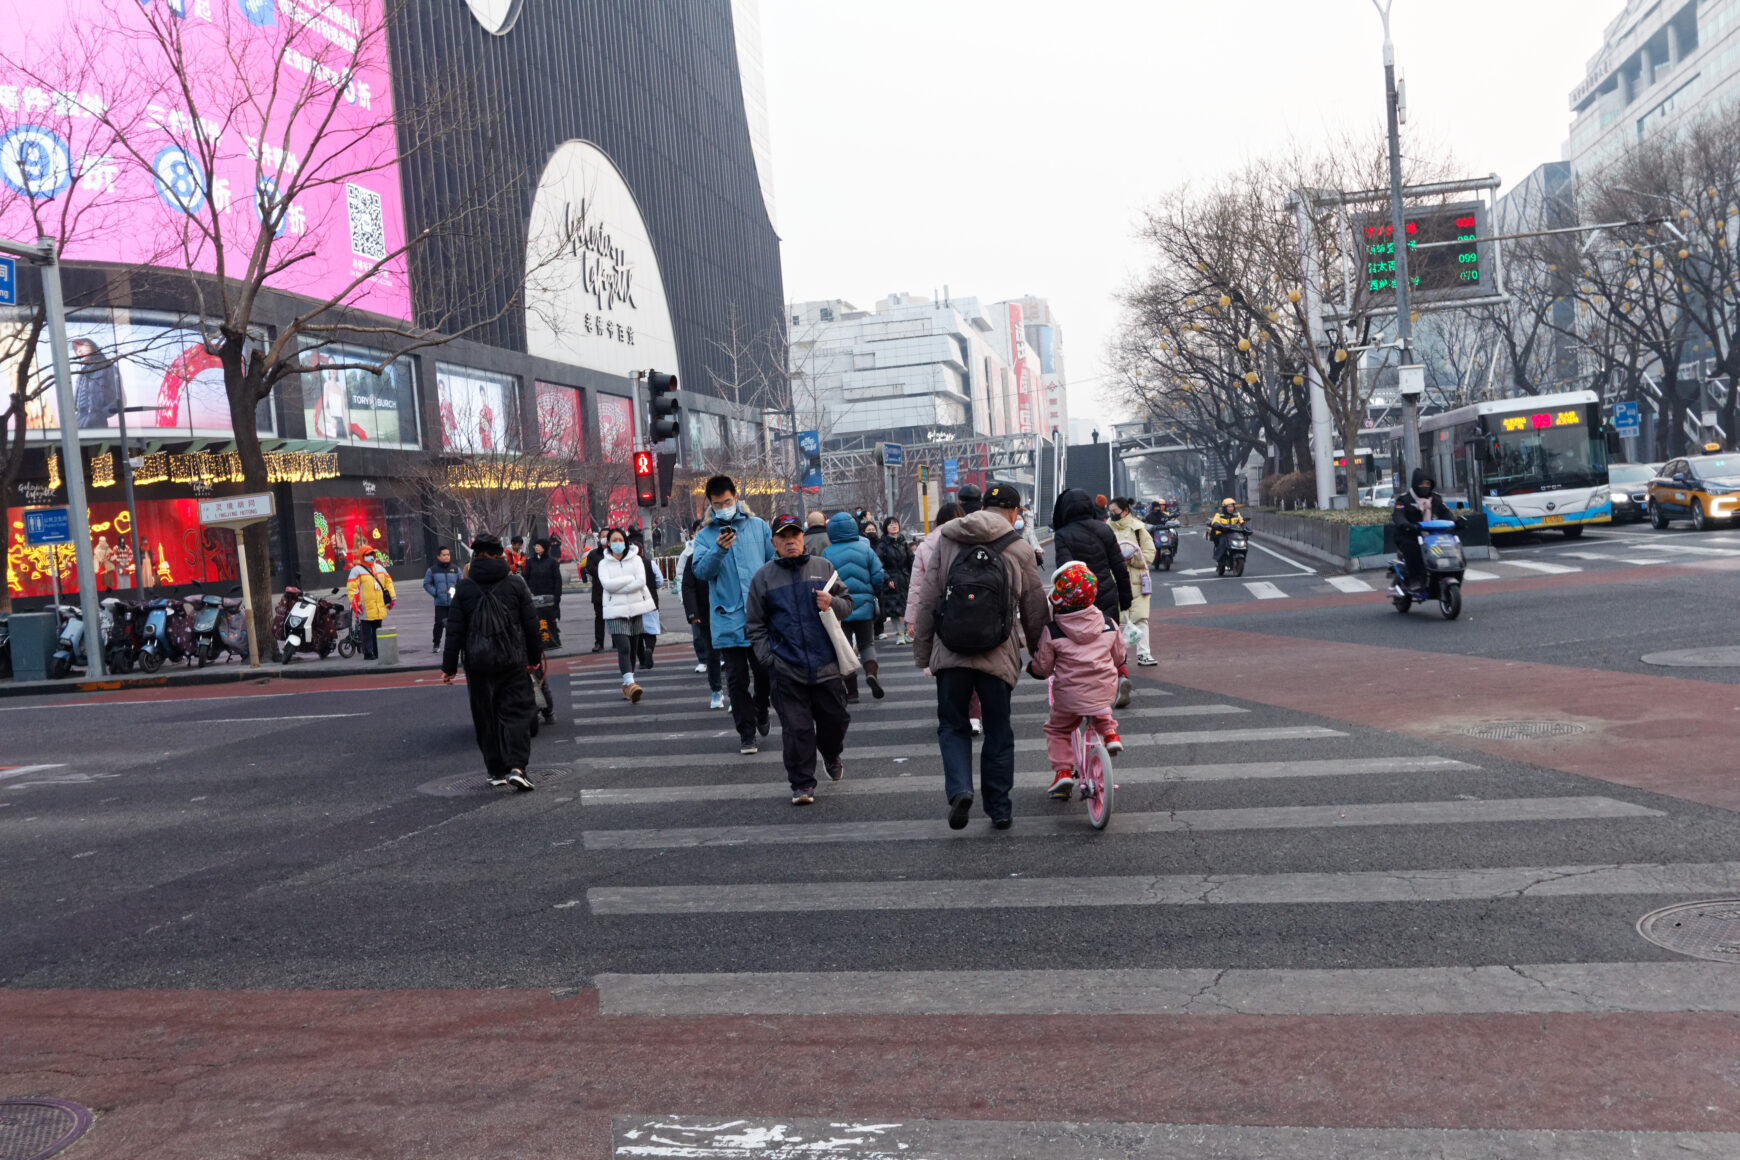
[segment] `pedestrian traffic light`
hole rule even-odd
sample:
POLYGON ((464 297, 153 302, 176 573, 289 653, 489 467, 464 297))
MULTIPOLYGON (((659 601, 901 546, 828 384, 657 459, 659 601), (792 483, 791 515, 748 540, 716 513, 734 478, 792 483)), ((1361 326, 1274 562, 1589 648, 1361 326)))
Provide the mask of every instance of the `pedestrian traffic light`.
POLYGON ((638 505, 644 508, 657 506, 658 501, 656 481, 656 463, 654 451, 649 450, 637 450, 633 456, 633 465, 638 505))
POLYGON ((650 394, 649 423, 649 441, 655 444, 678 437, 680 428, 680 402, 678 396, 678 380, 676 375, 650 370, 646 375, 650 394))

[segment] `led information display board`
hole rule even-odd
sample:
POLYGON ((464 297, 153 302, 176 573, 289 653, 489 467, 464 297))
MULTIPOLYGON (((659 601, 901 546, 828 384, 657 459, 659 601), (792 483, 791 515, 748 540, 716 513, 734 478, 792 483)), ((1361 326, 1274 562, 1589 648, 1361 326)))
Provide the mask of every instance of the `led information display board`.
MULTIPOLYGON (((1487 236, 1485 203, 1473 201, 1432 207, 1408 207, 1405 222, 1410 285, 1416 302, 1426 303, 1492 296, 1495 292, 1490 274, 1488 248, 1476 240, 1487 236)), ((1386 210, 1354 217, 1357 251, 1363 259, 1363 284, 1366 291, 1374 295, 1393 294, 1396 268, 1394 228, 1386 210)))

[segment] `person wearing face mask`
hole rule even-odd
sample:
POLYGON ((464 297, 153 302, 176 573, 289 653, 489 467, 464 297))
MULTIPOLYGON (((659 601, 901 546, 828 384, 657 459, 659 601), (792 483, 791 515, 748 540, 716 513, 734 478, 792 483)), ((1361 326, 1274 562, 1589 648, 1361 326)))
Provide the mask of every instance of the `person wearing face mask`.
POLYGON ((1127 651, 1135 651, 1138 665, 1151 666, 1158 664, 1150 654, 1148 631, 1152 585, 1151 569, 1157 554, 1157 546, 1147 526, 1135 516, 1135 499, 1128 497, 1114 497, 1108 506, 1108 525, 1114 532, 1128 572, 1132 591, 1132 602, 1123 615, 1124 633, 1127 651))
POLYGON ((396 596, 392 579, 386 568, 379 563, 374 548, 365 548, 358 561, 350 570, 347 581, 347 589, 353 612, 362 625, 363 659, 378 660, 378 631, 388 610, 394 606, 396 596))
POLYGON ((1454 515, 1435 491, 1435 482, 1425 469, 1417 467, 1411 475, 1411 488, 1397 496, 1392 514, 1395 541, 1407 564, 1410 580, 1416 582, 1425 576, 1425 568, 1421 542, 1420 523, 1427 520, 1454 520, 1454 515))
POLYGON ((691 566, 698 580, 708 585, 709 627, 714 647, 721 652, 733 720, 740 739, 740 753, 747 755, 759 752, 758 737, 770 733, 770 675, 754 653, 746 633, 748 591, 756 573, 775 558, 769 524, 746 510, 739 502, 735 483, 729 476, 717 475, 707 481, 704 490, 708 503, 707 522, 696 536, 691 566))
POLYGON ((658 606, 648 584, 648 572, 639 550, 622 528, 611 528, 606 535, 606 553, 599 566, 599 581, 604 591, 604 612, 607 628, 617 653, 624 700, 638 704, 644 692, 635 677, 635 669, 642 659, 643 617, 658 606))

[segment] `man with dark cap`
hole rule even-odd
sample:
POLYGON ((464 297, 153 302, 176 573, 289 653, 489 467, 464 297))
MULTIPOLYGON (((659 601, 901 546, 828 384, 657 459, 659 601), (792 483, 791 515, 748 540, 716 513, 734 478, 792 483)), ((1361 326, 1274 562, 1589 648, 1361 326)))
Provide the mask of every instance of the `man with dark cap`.
POLYGON ((477 743, 483 756, 490 784, 528 792, 535 787, 525 774, 530 755, 532 722, 536 712, 533 679, 543 680, 543 660, 537 615, 531 593, 522 577, 510 572, 501 540, 493 535, 481 534, 471 544, 473 556, 467 576, 458 581, 450 608, 442 670, 443 684, 453 684, 463 650, 469 701, 477 743))
POLYGON ((957 501, 967 515, 981 510, 983 502, 983 494, 977 485, 969 483, 959 488, 957 495, 957 501))

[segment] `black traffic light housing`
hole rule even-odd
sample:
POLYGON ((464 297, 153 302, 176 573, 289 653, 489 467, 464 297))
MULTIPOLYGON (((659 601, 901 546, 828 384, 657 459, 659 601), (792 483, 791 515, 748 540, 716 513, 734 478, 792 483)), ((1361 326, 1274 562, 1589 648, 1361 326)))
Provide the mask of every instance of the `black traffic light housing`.
POLYGON ((650 395, 648 436, 651 443, 657 444, 677 437, 680 430, 680 402, 678 396, 678 380, 676 375, 655 371, 647 372, 647 381, 650 395))
POLYGON ((645 508, 658 506, 658 495, 656 473, 656 453, 649 449, 641 449, 633 452, 633 466, 638 506, 645 508))

